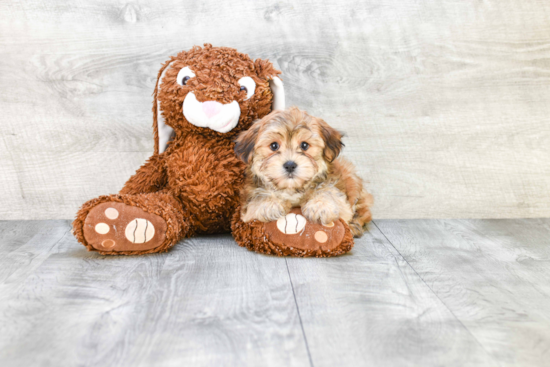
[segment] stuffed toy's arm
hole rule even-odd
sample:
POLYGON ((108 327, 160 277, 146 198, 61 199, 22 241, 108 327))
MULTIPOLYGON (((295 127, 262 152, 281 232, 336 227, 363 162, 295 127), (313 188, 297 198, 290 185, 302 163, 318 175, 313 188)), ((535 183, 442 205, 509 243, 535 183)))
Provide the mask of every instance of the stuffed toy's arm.
POLYGON ((136 172, 125 184, 119 193, 120 194, 133 194, 150 193, 159 191, 165 187, 167 179, 166 172, 165 163, 163 154, 155 154, 149 158, 146 163, 139 168, 136 172))

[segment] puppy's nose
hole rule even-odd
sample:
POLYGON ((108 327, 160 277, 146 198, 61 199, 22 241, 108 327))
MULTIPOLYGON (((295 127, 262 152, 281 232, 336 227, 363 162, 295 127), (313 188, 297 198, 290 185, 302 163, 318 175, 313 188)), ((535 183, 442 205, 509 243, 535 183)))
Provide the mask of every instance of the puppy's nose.
POLYGON ((222 104, 218 102, 214 101, 207 101, 202 103, 202 109, 205 114, 208 118, 211 118, 216 115, 220 112, 222 108, 222 104))
POLYGON ((294 161, 288 161, 283 164, 284 169, 289 173, 291 173, 296 169, 297 165, 294 161))

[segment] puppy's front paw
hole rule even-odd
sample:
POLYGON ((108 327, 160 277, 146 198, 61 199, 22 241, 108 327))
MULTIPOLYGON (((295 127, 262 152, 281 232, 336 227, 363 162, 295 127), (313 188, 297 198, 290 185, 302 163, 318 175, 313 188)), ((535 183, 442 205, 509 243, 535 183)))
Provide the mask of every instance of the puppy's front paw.
POLYGON ((340 218, 340 211, 336 203, 331 200, 323 200, 315 199, 308 202, 301 208, 304 215, 310 222, 323 224, 324 225, 329 225, 340 218))
POLYGON ((246 211, 242 216, 242 220, 245 222, 249 222, 256 219, 262 222, 268 222, 276 220, 286 215, 288 211, 282 204, 276 201, 261 201, 263 202, 255 203, 249 205, 246 211))

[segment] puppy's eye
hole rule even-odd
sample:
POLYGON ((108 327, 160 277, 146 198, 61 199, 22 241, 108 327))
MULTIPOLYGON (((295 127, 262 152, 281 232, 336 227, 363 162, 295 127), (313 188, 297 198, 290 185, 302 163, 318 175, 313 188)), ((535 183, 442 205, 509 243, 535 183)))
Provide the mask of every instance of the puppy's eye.
POLYGON ((249 99, 254 95, 256 84, 252 78, 250 77, 244 77, 238 80, 238 82, 241 87, 240 86, 240 91, 246 91, 246 96, 245 100, 249 99))
POLYGON ((277 151, 279 148, 279 144, 276 142, 274 142, 270 144, 270 147, 272 151, 277 151))
POLYGON ((301 149, 304 151, 306 151, 308 149, 310 145, 306 142, 302 142, 300 145, 301 149))
POLYGON ((188 67, 183 67, 179 72, 177 78, 177 83, 180 85, 186 85, 188 80, 195 76, 194 72, 188 67))

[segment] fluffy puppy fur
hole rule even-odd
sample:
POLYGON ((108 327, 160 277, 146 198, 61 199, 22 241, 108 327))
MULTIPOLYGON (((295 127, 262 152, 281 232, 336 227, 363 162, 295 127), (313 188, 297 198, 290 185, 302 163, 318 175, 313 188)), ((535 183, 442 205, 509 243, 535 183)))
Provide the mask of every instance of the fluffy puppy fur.
POLYGON ((235 151, 238 157, 247 164, 245 183, 241 192, 241 216, 245 223, 256 219, 263 222, 273 221, 285 215, 294 207, 301 207, 302 212, 309 221, 328 225, 339 218, 347 223, 355 236, 362 236, 365 226, 371 219, 372 196, 365 190, 361 179, 350 162, 338 157, 343 146, 341 133, 330 126, 325 121, 293 107, 285 111, 276 111, 255 122, 250 129, 240 134, 236 140, 235 151))

